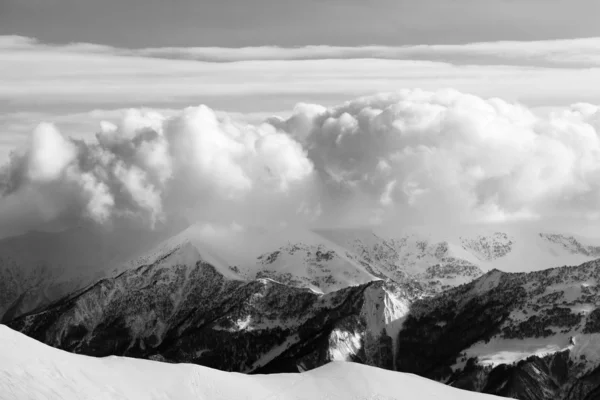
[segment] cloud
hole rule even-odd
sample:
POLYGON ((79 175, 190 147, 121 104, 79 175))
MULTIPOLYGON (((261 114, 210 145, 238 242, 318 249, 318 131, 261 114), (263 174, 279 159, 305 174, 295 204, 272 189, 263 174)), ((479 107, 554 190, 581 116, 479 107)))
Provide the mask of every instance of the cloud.
MULTIPOLYGON (((17 149, 24 149, 28 144, 31 132, 42 122, 49 121, 65 136, 89 142, 95 140, 95 134, 101 130, 109 131, 110 127, 120 123, 126 115, 130 114, 132 109, 128 108, 120 109, 96 109, 85 112, 43 111, 19 111, 0 114, 0 165, 6 163, 11 152, 17 149)), ((226 116, 231 119, 240 123, 246 123, 257 124, 270 117, 277 115, 287 116, 292 111, 283 111, 248 113, 225 112, 214 110, 218 117, 226 116)), ((169 117, 178 114, 181 110, 169 108, 138 108, 136 113, 156 113, 164 117, 169 117)))
POLYGON ((146 107, 172 109, 199 103, 211 104, 214 108, 243 112, 287 109, 301 99, 308 103, 320 103, 329 106, 357 96, 412 87, 435 91, 448 87, 485 97, 496 96, 533 105, 564 105, 576 101, 600 101, 600 88, 589 83, 600 80, 597 39, 577 39, 565 41, 480 43, 461 45, 393 47, 341 47, 313 46, 298 48, 269 47, 229 49, 225 48, 123 49, 91 44, 51 45, 40 43, 32 38, 0 37, 0 101, 8 111, 32 111, 41 107, 46 112, 84 112, 91 109, 116 109, 142 106, 146 107))
POLYGON ((1 175, 0 225, 26 228, 56 220, 86 219, 106 224, 115 219, 129 219, 150 227, 183 217, 209 224, 237 225, 302 224, 321 226, 347 226, 482 222, 567 218, 591 221, 600 217, 600 107, 583 102, 545 114, 534 113, 528 107, 496 98, 486 99, 452 90, 435 91, 405 90, 351 100, 335 107, 301 104, 286 118, 271 118, 256 124, 240 122, 205 106, 190 107, 168 116, 149 110, 129 110, 119 124, 105 124, 94 140, 87 142, 63 137, 51 124, 42 124, 34 131, 27 147, 13 156, 1 175))
POLYGON ((296 47, 263 46, 249 47, 163 47, 128 49, 88 43, 78 43, 47 45, 32 38, 17 36, 0 36, 0 47, 9 50, 41 50, 49 52, 103 54, 122 56, 190 60, 220 63, 246 61, 258 61, 352 59, 418 60, 441 61, 461 65, 472 64, 495 65, 529 65, 557 67, 591 67, 600 66, 600 37, 553 40, 477 42, 463 44, 386 46, 346 46, 312 45, 296 47))
POLYGON ((248 209, 264 208, 275 216, 300 206, 305 192, 303 185, 309 182, 313 173, 313 166, 301 145, 286 134, 269 125, 255 126, 218 114, 205 106, 187 108, 170 118, 152 110, 129 110, 118 124, 104 123, 94 139, 87 142, 63 137, 52 124, 42 123, 32 133, 30 142, 22 151, 14 153, 9 163, 3 170, 0 188, 0 226, 3 218, 10 218, 12 228, 22 217, 24 230, 56 220, 90 219, 98 223, 109 223, 115 219, 129 219, 151 227, 182 216, 218 221, 240 215, 241 220, 248 222, 248 209))
POLYGON ((598 106, 580 104, 545 117, 538 116, 525 107, 496 99, 487 100, 453 91, 428 92, 417 90, 360 99, 332 109, 318 117, 317 129, 309 135, 313 142, 309 154, 324 179, 346 188, 338 198, 341 203, 348 193, 359 193, 372 208, 372 213, 382 220, 418 223, 441 221, 483 221, 554 217, 558 215, 595 216, 600 192, 596 179, 600 170, 600 140, 598 136, 598 106))
POLYGON ((31 136, 31 142, 28 150, 26 163, 28 167, 26 174, 27 178, 33 181, 48 182, 55 180, 73 160, 75 157, 75 146, 61 135, 52 124, 42 123, 33 132, 31 136))
POLYGON ((365 46, 349 47, 318 45, 289 48, 270 46, 235 48, 201 47, 200 48, 186 47, 149 48, 130 50, 123 50, 121 54, 172 59, 183 59, 212 62, 228 62, 256 60, 307 60, 330 59, 369 59, 442 61, 460 65, 476 64, 483 65, 523 65, 553 67, 600 67, 600 38, 582 38, 577 39, 534 41, 507 41, 471 43, 454 45, 411 45, 394 47, 390 46, 365 46))

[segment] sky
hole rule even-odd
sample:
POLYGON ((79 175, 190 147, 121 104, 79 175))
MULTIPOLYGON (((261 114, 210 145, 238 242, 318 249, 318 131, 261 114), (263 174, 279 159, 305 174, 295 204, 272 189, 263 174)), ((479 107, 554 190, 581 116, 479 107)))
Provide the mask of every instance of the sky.
POLYGON ((600 12, 600 4, 594 0, 338 0, 206 0, 202 1, 192 0, 3 0, 0 4, 0 35, 14 34, 39 38, 47 42, 64 43, 75 41, 97 43, 120 47, 209 46, 237 47, 262 45, 299 46, 314 44, 353 46, 364 45, 457 44, 477 41, 562 39, 600 36, 600 29, 595 18, 600 12))
POLYGON ((600 218, 600 141, 598 134, 600 127, 600 26, 593 20, 600 6, 596 1, 527 0, 365 1, 175 1, 3 0, 0 4, 0 166, 0 225, 14 232, 61 220, 85 219, 102 225, 116 218, 131 218, 154 227, 184 209, 187 217, 235 226, 263 221, 337 225, 377 225, 410 221, 414 223, 573 219, 585 225, 600 218))

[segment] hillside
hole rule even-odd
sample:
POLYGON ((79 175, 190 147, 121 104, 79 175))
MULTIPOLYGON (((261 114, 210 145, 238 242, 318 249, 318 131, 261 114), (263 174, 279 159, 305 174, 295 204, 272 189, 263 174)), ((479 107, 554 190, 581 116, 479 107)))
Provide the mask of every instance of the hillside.
POLYGON ((397 368, 401 371, 416 373, 462 388, 526 400, 563 399, 596 399, 600 390, 600 326, 599 322, 600 308, 600 262, 594 261, 575 267, 562 267, 528 273, 510 273, 494 270, 468 284, 446 291, 438 296, 419 300, 412 304, 410 315, 406 319, 398 338, 397 368))

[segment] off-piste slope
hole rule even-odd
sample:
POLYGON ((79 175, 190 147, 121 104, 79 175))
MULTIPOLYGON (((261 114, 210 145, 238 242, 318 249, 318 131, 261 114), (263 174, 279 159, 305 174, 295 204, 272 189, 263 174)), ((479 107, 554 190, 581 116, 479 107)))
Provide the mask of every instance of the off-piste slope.
POLYGON ((456 389, 414 375, 399 373, 353 363, 338 362, 301 374, 248 375, 225 372, 190 364, 170 364, 152 361, 118 357, 96 358, 72 354, 44 345, 0 324, 0 397, 4 400, 84 400, 88 399, 133 400, 139 399, 186 400, 264 400, 268 399, 289 400, 323 400, 327 399, 352 400, 432 399, 462 400, 491 399, 495 397, 456 389))

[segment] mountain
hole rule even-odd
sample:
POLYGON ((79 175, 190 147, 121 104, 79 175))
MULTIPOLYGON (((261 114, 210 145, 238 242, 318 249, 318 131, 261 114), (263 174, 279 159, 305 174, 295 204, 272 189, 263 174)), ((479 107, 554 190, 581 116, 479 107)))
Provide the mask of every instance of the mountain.
POLYGON ((72 354, 49 347, 0 325, 0 391, 4 400, 43 399, 51 400, 122 399, 164 399, 259 400, 270 399, 289 400, 362 399, 367 400, 422 399, 424 394, 433 399, 459 400, 493 399, 493 396, 472 393, 453 388, 409 374, 398 373, 353 363, 336 362, 302 374, 245 375, 225 372, 190 364, 175 365, 151 361, 118 357, 96 358, 72 354))
MULTIPOLYGON (((594 239, 529 223, 504 223, 502 224, 481 224, 435 227, 405 227, 385 232, 380 232, 379 236, 393 239, 401 244, 404 240, 416 244, 419 250, 424 247, 430 249, 423 253, 430 257, 435 254, 435 244, 446 244, 449 256, 461 259, 476 265, 485 272, 496 269, 508 272, 528 272, 566 265, 577 265, 600 257, 600 239, 594 239)), ((408 264, 422 264, 423 256, 408 258, 408 264)), ((409 252, 416 253, 413 245, 409 252)))
MULTIPOLYGON (((560 278, 548 277, 546 267, 596 258, 599 250, 591 240, 567 234, 547 233, 505 226, 457 227, 451 231, 432 231, 414 228, 398 230, 394 236, 362 229, 311 230, 286 228, 271 230, 233 226, 221 227, 196 224, 160 240, 156 233, 154 244, 136 237, 134 246, 106 264, 96 261, 82 271, 103 274, 101 278, 17 312, 12 305, 4 320, 10 327, 56 348, 93 356, 118 355, 176 363, 187 362, 224 370, 253 374, 308 371, 334 361, 353 361, 384 368, 415 373, 463 388, 526 399, 544 399, 547 393, 561 397, 566 389, 582 382, 580 361, 564 368, 566 382, 550 374, 543 383, 536 374, 510 380, 502 371, 512 375, 523 358, 512 353, 540 358, 550 348, 555 355, 567 349, 570 338, 588 344, 581 321, 594 317, 592 302, 583 295, 573 298, 577 286, 586 296, 595 294, 595 267, 563 267, 560 278), (549 282, 559 279, 569 283, 569 294, 545 293, 549 282), (535 347, 538 339, 551 337, 554 333, 556 341, 535 347), (503 271, 534 271, 510 274, 503 271), (523 314, 513 308, 522 306, 523 314)), ((587 382, 573 399, 585 399, 596 384, 587 382)), ((128 239, 121 236, 112 242, 117 249, 128 239)), ((72 266, 87 260, 74 258, 72 266)))
POLYGON ((271 230, 251 229, 209 229, 201 225, 192 225, 168 242, 188 241, 212 256, 214 263, 231 266, 242 279, 270 278, 291 286, 304 287, 322 293, 379 279, 400 283, 410 281, 423 286, 423 290, 433 293, 467 282, 495 268, 508 272, 528 272, 564 265, 577 265, 600 257, 600 241, 570 234, 539 231, 532 225, 489 225, 457 226, 450 229, 423 227, 403 227, 390 232, 379 232, 366 229, 300 229, 284 228, 271 230))
POLYGON ((360 359, 365 363, 381 364, 379 344, 381 335, 388 338, 388 367, 392 367, 393 332, 397 331, 392 324, 408 312, 408 302, 415 296, 398 286, 375 281, 323 294, 310 289, 285 285, 267 278, 245 280, 209 255, 206 259, 198 247, 188 241, 174 241, 150 263, 124 272, 110 279, 104 279, 85 289, 74 293, 41 310, 9 321, 8 325, 32 337, 58 348, 94 356, 123 355, 177 362, 191 362, 225 370, 244 372, 295 371, 314 368, 336 359, 360 359), (390 333, 384 331, 389 324, 390 333))
POLYGON ((222 265, 244 280, 267 278, 295 287, 301 287, 324 293, 380 279, 403 283, 410 281, 426 292, 433 293, 467 282, 494 268, 509 272, 533 271, 562 265, 575 265, 600 257, 600 242, 569 234, 540 232, 534 227, 513 225, 458 226, 451 229, 407 227, 384 233, 361 229, 267 229, 231 226, 224 227, 196 224, 184 229, 180 223, 150 232, 123 224, 106 228, 90 224, 57 232, 34 232, 0 240, 0 321, 6 321, 44 306, 97 281, 146 264, 165 249, 183 242, 193 243, 212 264, 222 265))
POLYGON ((397 341, 396 368, 401 371, 414 373, 444 382, 456 387, 525 400, 563 399, 567 400, 592 400, 600 397, 600 261, 592 261, 576 267, 561 267, 528 273, 510 273, 494 270, 468 284, 451 289, 437 296, 419 300, 412 304, 410 313, 405 320, 397 341))

